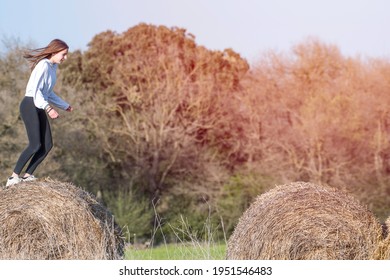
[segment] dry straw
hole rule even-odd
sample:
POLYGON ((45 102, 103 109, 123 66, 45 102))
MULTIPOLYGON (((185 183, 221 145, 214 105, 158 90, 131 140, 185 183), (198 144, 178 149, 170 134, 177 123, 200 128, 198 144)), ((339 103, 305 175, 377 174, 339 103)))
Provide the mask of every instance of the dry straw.
POLYGON ((390 218, 389 216, 383 225, 383 236, 385 237, 380 243, 379 241, 378 249, 374 257, 375 259, 384 260, 389 260, 390 258, 390 233, 389 235, 390 227, 390 218))
POLYGON ((112 215, 88 193, 72 184, 49 180, 17 184, 8 188, 0 188, 0 259, 120 259, 123 255, 124 242, 121 236, 121 230, 115 223, 112 215))
POLYGON ((258 197, 240 219, 233 233, 228 242, 227 259, 258 259, 281 260, 317 260, 321 259, 340 260, 350 260, 383 259, 389 256, 388 247, 389 241, 384 239, 381 225, 373 214, 355 199, 346 193, 333 188, 309 183, 298 182, 279 186, 258 197))

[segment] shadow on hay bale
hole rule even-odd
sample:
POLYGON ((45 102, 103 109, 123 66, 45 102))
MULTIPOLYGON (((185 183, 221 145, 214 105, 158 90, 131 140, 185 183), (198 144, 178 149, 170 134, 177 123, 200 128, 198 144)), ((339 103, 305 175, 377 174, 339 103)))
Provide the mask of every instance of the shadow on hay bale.
POLYGON ((6 188, 0 188, 0 259, 120 259, 123 255, 124 241, 121 235, 121 231, 115 222, 112 215, 88 193, 72 184, 49 180, 22 183, 6 188))
POLYGON ((384 257, 385 253, 379 256, 378 247, 383 240, 382 227, 374 215, 365 207, 352 197, 342 191, 309 183, 298 182, 279 186, 258 197, 242 216, 228 242, 227 259, 309 260, 327 259, 336 260, 380 259, 384 257))

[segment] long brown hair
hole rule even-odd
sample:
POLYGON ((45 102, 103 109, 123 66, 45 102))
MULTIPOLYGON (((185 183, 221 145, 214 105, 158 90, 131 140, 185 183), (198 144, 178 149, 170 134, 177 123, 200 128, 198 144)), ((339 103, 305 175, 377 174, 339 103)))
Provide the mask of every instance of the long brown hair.
POLYGON ((31 50, 22 57, 26 58, 30 63, 30 67, 32 71, 33 70, 40 60, 44 59, 45 58, 49 58, 54 54, 59 52, 65 49, 69 49, 68 45, 63 41, 59 39, 54 39, 45 47, 32 50, 31 50))

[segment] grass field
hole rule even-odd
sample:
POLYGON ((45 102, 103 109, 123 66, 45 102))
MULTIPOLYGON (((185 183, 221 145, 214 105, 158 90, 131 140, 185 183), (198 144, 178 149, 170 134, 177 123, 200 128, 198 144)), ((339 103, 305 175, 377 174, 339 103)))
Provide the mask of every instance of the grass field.
POLYGON ((226 248, 226 244, 214 244, 210 245, 204 244, 203 245, 188 243, 190 244, 171 244, 161 245, 157 247, 153 247, 144 249, 140 249, 129 247, 126 251, 125 255, 125 259, 130 260, 221 260, 225 259, 226 248))

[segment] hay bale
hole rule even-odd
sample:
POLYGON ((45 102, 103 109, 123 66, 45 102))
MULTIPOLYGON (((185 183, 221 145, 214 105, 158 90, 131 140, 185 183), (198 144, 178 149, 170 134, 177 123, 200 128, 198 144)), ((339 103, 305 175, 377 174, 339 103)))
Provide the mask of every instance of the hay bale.
POLYGON ((378 245, 382 239, 382 228, 378 220, 369 210, 352 197, 342 191, 331 188, 310 183, 297 182, 276 187, 268 192, 260 195, 242 216, 228 242, 227 259, 258 259, 281 260, 316 260, 320 259, 343 260, 374 259, 378 245))
POLYGON ((0 188, 0 259, 120 259, 123 255, 124 241, 121 235, 121 230, 115 223, 112 215, 88 193, 72 184, 49 180, 22 183, 6 188, 0 188))

